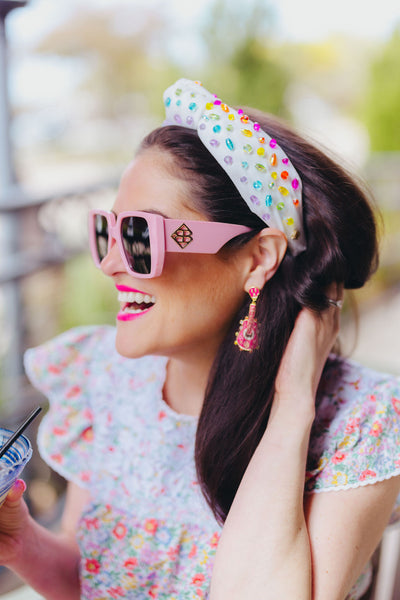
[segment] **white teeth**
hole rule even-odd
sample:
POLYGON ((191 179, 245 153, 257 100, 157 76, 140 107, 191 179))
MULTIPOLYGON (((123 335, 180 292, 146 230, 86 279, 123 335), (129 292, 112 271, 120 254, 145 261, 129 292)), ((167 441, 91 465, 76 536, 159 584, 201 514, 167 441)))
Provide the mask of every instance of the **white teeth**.
POLYGON ((133 303, 141 304, 143 303, 150 304, 150 303, 154 304, 156 300, 154 296, 147 295, 137 292, 124 292, 118 291, 118 302, 133 303))

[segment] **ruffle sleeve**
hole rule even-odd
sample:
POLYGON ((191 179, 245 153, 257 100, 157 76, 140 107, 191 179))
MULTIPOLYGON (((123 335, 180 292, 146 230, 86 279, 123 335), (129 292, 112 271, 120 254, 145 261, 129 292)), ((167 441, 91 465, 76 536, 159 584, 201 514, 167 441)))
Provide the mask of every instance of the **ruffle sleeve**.
MULTIPOLYGON (((89 487, 92 475, 93 450, 95 438, 92 381, 94 375, 92 366, 95 362, 95 358, 99 353, 112 332, 112 327, 80 327, 71 330, 36 348, 30 349, 25 353, 24 362, 27 375, 33 385, 49 399, 50 406, 39 427, 38 442, 39 451, 44 460, 56 471, 68 480, 73 481, 82 487, 89 487)), ((110 352, 110 342, 106 349, 110 352)))
POLYGON ((375 372, 348 361, 340 361, 330 368, 325 379, 320 401, 317 406, 317 416, 312 430, 306 477, 306 491, 315 492, 353 488, 385 480, 400 474, 400 379, 394 376, 375 372))

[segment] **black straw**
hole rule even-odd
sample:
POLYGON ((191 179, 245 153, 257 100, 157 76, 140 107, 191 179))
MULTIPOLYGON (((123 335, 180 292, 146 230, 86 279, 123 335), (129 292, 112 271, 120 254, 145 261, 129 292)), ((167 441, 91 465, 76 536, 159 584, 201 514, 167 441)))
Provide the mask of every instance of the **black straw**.
POLYGON ((5 454, 20 436, 27 427, 37 415, 41 412, 42 408, 40 406, 33 410, 33 411, 15 432, 11 436, 1 448, 0 451, 0 458, 5 454))

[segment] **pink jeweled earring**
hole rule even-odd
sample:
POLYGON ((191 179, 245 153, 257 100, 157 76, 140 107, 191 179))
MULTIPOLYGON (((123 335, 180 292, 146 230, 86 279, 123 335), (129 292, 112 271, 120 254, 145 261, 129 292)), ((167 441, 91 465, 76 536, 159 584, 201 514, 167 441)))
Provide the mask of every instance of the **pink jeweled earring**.
POLYGON ((250 352, 258 348, 257 321, 255 317, 256 306, 256 302, 261 291, 255 287, 251 287, 248 292, 251 298, 251 302, 248 315, 245 319, 241 320, 239 329, 236 333, 236 339, 235 344, 238 345, 240 350, 244 350, 250 352))

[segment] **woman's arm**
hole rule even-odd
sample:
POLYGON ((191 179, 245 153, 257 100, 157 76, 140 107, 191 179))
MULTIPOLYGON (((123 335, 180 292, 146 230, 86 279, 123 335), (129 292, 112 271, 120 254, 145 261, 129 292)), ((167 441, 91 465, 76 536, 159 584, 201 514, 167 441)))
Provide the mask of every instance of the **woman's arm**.
MULTIPOLYGON (((310 430, 314 417, 315 396, 322 370, 338 331, 339 311, 332 306, 320 316, 306 310, 300 313, 283 358, 276 382, 276 392, 267 429, 246 471, 227 518, 217 552, 211 587, 211 600, 232 600, 246 598, 272 600, 284 598, 300 600, 343 600, 379 541, 399 489, 397 478, 371 486, 348 491, 319 494, 307 497, 304 511, 304 482, 310 430)), ((329 291, 329 297, 340 297, 340 289, 329 291)))
POLYGON ((1 562, 16 573, 29 585, 48 600, 76 600, 80 599, 79 574, 79 550, 75 541, 75 528, 81 511, 89 499, 88 492, 73 484, 69 484, 66 505, 62 522, 62 531, 58 534, 52 533, 36 523, 29 514, 27 507, 22 498, 24 487, 23 482, 18 482, 9 494, 3 506, 0 510, 0 556, 1 562))

